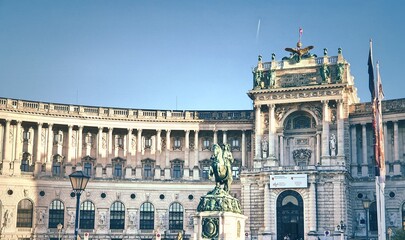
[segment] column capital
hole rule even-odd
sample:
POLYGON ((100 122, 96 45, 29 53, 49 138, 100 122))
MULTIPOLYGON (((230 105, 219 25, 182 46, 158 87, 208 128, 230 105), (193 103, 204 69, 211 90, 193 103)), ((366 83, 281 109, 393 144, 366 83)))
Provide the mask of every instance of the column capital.
POLYGON ((130 128, 127 128, 128 133, 132 133, 132 130, 134 129, 130 128))
POLYGON ((52 128, 53 126, 53 124, 52 123, 48 123, 48 128, 52 128))
POLYGON ((16 120, 17 125, 18 124, 21 124, 23 122, 20 120, 16 120))
POLYGON ((197 135, 199 132, 199 130, 194 130, 194 131, 197 135))
POLYGON ((185 133, 189 134, 190 132, 189 128, 188 130, 187 128, 185 131, 184 129, 185 133))
POLYGON ((85 126, 81 125, 77 125, 79 129, 79 130, 83 130, 83 127, 85 126))
POLYGON ((69 124, 68 127, 70 129, 74 128, 73 127, 73 125, 69 124))
POLYGON ((275 104, 268 104, 266 105, 270 108, 268 109, 274 109, 275 108, 275 104))
POLYGON ((108 131, 111 132, 112 132, 114 128, 112 127, 108 127, 108 131))
POLYGON ((171 130, 170 129, 166 129, 165 131, 170 134, 171 132, 171 130))
POLYGON ((40 126, 41 125, 42 127, 43 123, 44 122, 37 122, 37 125, 40 126))
POLYGON ((5 119, 4 119, 6 123, 10 123, 11 121, 11 119, 7 119, 9 118, 5 119))
POLYGON ((103 130, 104 127, 98 127, 99 132, 100 131, 104 131, 103 130))
POLYGON ((321 100, 321 103, 325 104, 324 105, 329 103, 329 100, 321 100))

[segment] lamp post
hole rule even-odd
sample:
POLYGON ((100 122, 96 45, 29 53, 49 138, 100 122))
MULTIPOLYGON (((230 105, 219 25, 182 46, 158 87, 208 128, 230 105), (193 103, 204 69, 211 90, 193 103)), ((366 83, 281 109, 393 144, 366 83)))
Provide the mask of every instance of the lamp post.
POLYGON ((369 226, 368 219, 368 213, 371 202, 371 200, 367 198, 367 194, 363 200, 362 199, 363 206, 366 212, 366 240, 369 240, 368 233, 369 226))
POLYGON ((341 236, 341 240, 344 240, 344 233, 346 229, 346 226, 342 220, 341 219, 340 224, 337 225, 337 230, 340 231, 341 236))
POLYGON ((73 191, 75 192, 77 200, 76 205, 75 227, 74 238, 76 240, 78 235, 79 224, 79 220, 80 198, 81 194, 85 189, 90 178, 89 176, 85 174, 81 171, 76 171, 69 175, 69 176, 73 191))
POLYGON ((58 234, 58 240, 62 239, 61 238, 60 235, 63 228, 63 226, 60 222, 57 226, 58 234))

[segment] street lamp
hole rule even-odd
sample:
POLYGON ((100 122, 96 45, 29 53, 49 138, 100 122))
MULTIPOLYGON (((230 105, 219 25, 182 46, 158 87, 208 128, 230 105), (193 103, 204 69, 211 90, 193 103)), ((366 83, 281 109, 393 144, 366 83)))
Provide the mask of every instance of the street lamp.
POLYGON ((367 198, 367 195, 364 196, 366 197, 362 200, 363 206, 366 212, 366 240, 370 239, 368 237, 369 222, 368 224, 368 213, 371 202, 371 200, 367 198))
POLYGON ((337 225, 337 230, 340 231, 341 236, 341 240, 344 240, 344 233, 346 229, 346 226, 342 220, 341 219, 340 224, 337 225))
POLYGON ((58 234, 58 240, 62 239, 61 238, 60 235, 63 228, 63 226, 60 222, 57 226, 58 234))
POLYGON ((79 219, 80 199, 81 194, 85 189, 87 184, 90 178, 89 176, 85 174, 81 171, 76 171, 69 175, 69 176, 73 191, 75 192, 77 200, 76 205, 75 227, 74 239, 76 240, 78 235, 79 223, 79 219))

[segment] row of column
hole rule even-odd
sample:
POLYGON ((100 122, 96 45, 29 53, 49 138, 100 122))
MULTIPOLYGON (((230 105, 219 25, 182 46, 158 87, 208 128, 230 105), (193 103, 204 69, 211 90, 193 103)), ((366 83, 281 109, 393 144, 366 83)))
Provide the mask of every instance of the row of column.
MULTIPOLYGON (((323 106, 322 133, 317 133, 317 162, 319 162, 319 156, 322 156, 324 158, 331 156, 330 149, 336 146, 331 146, 331 142, 330 139, 331 137, 329 128, 332 121, 330 112, 329 103, 328 99, 323 101, 322 100, 323 106), (319 147, 322 146, 322 149, 319 147)), ((345 155, 344 148, 344 108, 342 100, 337 100, 337 136, 334 136, 338 139, 335 143, 337 146, 337 155, 342 157, 345 155)), ((269 111, 269 115, 268 122, 269 123, 268 144, 269 158, 276 158, 276 125, 277 125, 275 117, 275 104, 269 104, 268 107, 269 111)), ((261 117, 261 105, 255 105, 255 158, 258 159, 262 157, 260 157, 261 149, 262 134, 261 117)), ((284 135, 280 133, 279 137, 280 151, 280 159, 282 160, 284 157, 284 135)))
MULTIPOLYGON (((373 164, 374 159, 369 158, 368 149, 370 149, 374 151, 373 146, 374 142, 372 142, 370 146, 368 143, 367 132, 367 123, 361 123, 361 135, 357 137, 357 128, 358 124, 353 124, 350 131, 351 135, 351 149, 352 155, 351 153, 352 163, 353 167, 357 167, 359 163, 358 157, 357 140, 361 136, 361 154, 362 176, 368 176, 368 168, 369 164, 373 164)), ((384 146, 385 162, 390 161, 394 162, 399 160, 399 130, 398 121, 392 121, 393 125, 392 130, 393 130, 392 139, 392 156, 390 160, 388 158, 389 149, 388 138, 388 131, 387 122, 383 122, 384 140, 384 146)), ((401 170, 396 171, 394 168, 394 172, 398 172, 401 170)))
MULTIPOLYGON (((10 168, 6 167, 12 162, 17 165, 14 169, 14 173, 19 170, 23 151, 23 144, 21 135, 22 131, 21 121, 16 121, 15 132, 15 136, 11 137, 10 133, 11 129, 11 120, 6 119, 3 132, 4 138, 3 143, 3 172, 9 172, 10 168)), ((34 134, 35 148, 33 158, 37 166, 35 167, 36 171, 41 171, 42 164, 46 164, 46 168, 51 168, 54 155, 54 137, 53 124, 49 122, 47 132, 43 136, 43 123, 38 123, 36 134, 34 134)), ((83 156, 83 126, 77 126, 77 143, 74 147, 72 142, 73 132, 73 125, 68 125, 67 137, 65 138, 66 142, 65 163, 70 163, 74 158, 79 159, 83 156)), ((136 140, 137 138, 136 155, 130 146, 132 139, 132 133, 133 129, 127 128, 128 132, 123 139, 123 153, 124 157, 129 159, 128 163, 131 164, 130 159, 131 156, 139 156, 136 160, 140 157, 142 150, 142 135, 143 129, 137 129, 136 140)), ((105 150, 109 157, 113 156, 113 128, 108 128, 106 146, 106 150, 103 149, 103 127, 99 127, 96 140, 96 158, 103 158, 103 153, 105 150)), ((159 154, 165 150, 165 162, 166 166, 170 166, 170 158, 169 154, 171 150, 171 130, 166 130, 166 148, 162 150, 161 141, 161 136, 162 130, 158 129, 156 132, 156 141, 154 143, 159 154)), ((241 155, 242 165, 245 166, 246 162, 246 130, 241 130, 241 155)), ((185 148, 185 166, 189 166, 189 158, 190 130, 185 130, 184 144, 185 148)), ((198 146, 199 134, 199 130, 194 130, 194 140, 195 144, 194 155, 194 166, 198 166, 199 162, 199 150, 198 146)), ((218 143, 218 130, 213 131, 213 144, 218 143)), ((228 141, 227 131, 223 131, 222 139, 224 144, 228 141)))

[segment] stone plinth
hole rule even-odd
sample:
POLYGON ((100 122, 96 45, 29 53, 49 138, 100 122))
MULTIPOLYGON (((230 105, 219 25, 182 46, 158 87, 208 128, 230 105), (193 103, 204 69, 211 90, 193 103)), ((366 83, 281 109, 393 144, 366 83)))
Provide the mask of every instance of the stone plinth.
POLYGON ((245 222, 247 217, 241 214, 237 213, 218 211, 206 211, 197 213, 194 217, 194 240, 209 240, 213 239, 226 240, 245 240, 245 222))
POLYGON ((239 240, 245 239, 245 222, 247 217, 241 214, 240 201, 235 198, 221 188, 216 187, 201 198, 197 209, 197 213, 194 217, 194 240, 209 240, 213 239, 228 240, 239 240))

